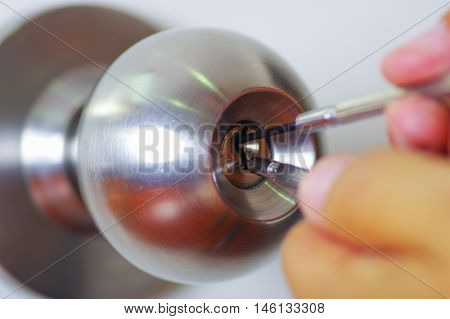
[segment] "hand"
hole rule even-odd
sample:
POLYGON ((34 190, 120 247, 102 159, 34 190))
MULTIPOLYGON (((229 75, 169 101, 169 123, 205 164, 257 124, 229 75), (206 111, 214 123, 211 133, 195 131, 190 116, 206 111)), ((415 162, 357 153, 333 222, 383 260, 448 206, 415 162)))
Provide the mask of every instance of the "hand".
MULTIPOLYGON (((283 248, 283 258, 286 275, 295 295, 302 298, 422 298, 450 296, 450 163, 447 157, 449 149, 449 109, 436 100, 413 94, 389 104, 386 114, 389 136, 394 149, 372 152, 360 158, 348 156, 332 156, 320 160, 300 186, 299 202, 306 219, 294 227, 285 240, 283 248)), ((397 85, 410 85, 438 78, 450 71, 450 11, 442 23, 424 35, 391 53, 383 62, 383 70, 387 78, 397 85)))

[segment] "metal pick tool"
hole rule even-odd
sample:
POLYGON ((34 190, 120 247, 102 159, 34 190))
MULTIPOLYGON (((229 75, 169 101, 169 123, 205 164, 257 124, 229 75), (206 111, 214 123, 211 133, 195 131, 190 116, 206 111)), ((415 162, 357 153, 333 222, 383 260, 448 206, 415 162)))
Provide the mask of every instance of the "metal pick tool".
MULTIPOLYGON (((333 105, 311 110, 298 115, 294 122, 279 126, 273 127, 250 134, 242 137, 243 142, 241 146, 246 155, 248 162, 246 166, 250 172, 268 179, 289 189, 295 190, 299 181, 307 172, 307 170, 291 165, 282 163, 269 159, 259 158, 254 155, 254 149, 255 141, 261 139, 269 139, 275 135, 283 134, 297 130, 301 130, 307 134, 313 133, 328 127, 347 123, 371 117, 380 114, 384 111, 386 104, 392 100, 413 92, 446 101, 450 98, 450 74, 448 74, 438 80, 421 85, 404 89, 397 88, 341 102, 333 105)), ((448 106, 450 103, 444 103, 448 106)))

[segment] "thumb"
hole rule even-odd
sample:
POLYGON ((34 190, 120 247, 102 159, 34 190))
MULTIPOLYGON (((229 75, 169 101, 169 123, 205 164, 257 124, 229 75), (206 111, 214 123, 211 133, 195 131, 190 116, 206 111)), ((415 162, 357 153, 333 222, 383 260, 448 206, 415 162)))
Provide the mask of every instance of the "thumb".
POLYGON ((368 244, 379 245, 393 244, 404 245, 419 244, 432 239, 441 242, 448 237, 450 221, 450 166, 448 160, 428 154, 389 150, 372 152, 357 160, 347 161, 348 165, 352 163, 347 169, 342 163, 340 169, 345 169, 342 174, 331 175, 328 181, 320 171, 326 171, 333 161, 328 158, 328 165, 318 165, 319 171, 313 171, 300 187, 300 206, 307 216, 313 216, 312 221, 334 233, 353 241, 355 237, 342 231, 342 228, 347 229, 357 236, 361 236, 368 244), (314 191, 317 184, 328 184, 332 184, 328 193, 322 195, 322 201, 314 191))
MULTIPOLYGON (((433 238, 439 241, 442 236, 447 238, 450 222, 450 165, 446 159, 428 154, 394 151, 377 151, 369 154, 356 161, 339 176, 335 180, 331 189, 322 203, 322 207, 311 207, 308 203, 310 195, 314 189, 317 182, 312 174, 310 179, 306 179, 300 190, 300 197, 301 207, 309 212, 315 209, 314 213, 322 218, 314 218, 330 231, 342 234, 342 228, 348 229, 356 235, 361 236, 370 244, 377 245, 395 244, 410 245, 420 244, 433 238), (321 215, 316 209, 324 210, 321 215)), ((350 241, 353 236, 343 233, 350 241)), ((316 197, 316 202, 320 203, 316 197)))
POLYGON ((448 161, 438 157, 423 154, 391 150, 370 153, 357 160, 344 160, 338 165, 330 158, 318 163, 316 167, 300 186, 300 206, 307 219, 295 227, 286 238, 283 249, 285 271, 297 296, 322 298, 327 297, 438 297, 450 292, 450 286, 445 282, 450 276, 450 254, 447 250, 450 240, 448 234, 450 223, 450 167, 448 161), (330 173, 330 165, 340 172, 330 173))

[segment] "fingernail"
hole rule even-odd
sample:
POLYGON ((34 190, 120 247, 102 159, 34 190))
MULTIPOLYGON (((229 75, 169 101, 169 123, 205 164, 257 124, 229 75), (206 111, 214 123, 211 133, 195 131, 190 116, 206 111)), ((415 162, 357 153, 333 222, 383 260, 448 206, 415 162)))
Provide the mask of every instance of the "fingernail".
POLYGON ((401 149, 408 149, 410 148, 408 142, 404 137, 404 133, 403 135, 402 132, 393 127, 394 128, 390 128, 388 132, 388 137, 391 144, 395 147, 401 149))
POLYGON ((305 218, 315 221, 324 220, 320 217, 325 213, 323 211, 328 194, 336 180, 345 169, 354 162, 357 161, 355 157, 346 155, 334 156, 326 157, 318 161, 306 178, 300 183, 299 192, 299 203, 305 218))
POLYGON ((385 115, 387 119, 387 121, 393 123, 388 128, 388 137, 391 144, 397 148, 404 149, 410 149, 411 147, 405 137, 405 134, 400 125, 405 122, 405 108, 409 107, 417 102, 418 98, 415 94, 410 94, 404 97, 393 101, 387 104, 385 115))
POLYGON ((450 67, 450 33, 447 21, 436 26, 424 34, 405 44, 394 50, 384 59, 382 67, 385 74, 389 80, 399 85, 412 85, 433 80, 447 73, 450 67))

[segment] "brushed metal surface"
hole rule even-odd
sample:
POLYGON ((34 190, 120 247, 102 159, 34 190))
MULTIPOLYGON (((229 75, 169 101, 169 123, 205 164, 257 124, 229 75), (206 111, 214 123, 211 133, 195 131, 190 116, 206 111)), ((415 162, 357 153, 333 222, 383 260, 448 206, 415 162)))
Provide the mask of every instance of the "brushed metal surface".
MULTIPOLYGON (((161 32, 135 44, 115 61, 108 70, 113 76, 106 74, 102 77, 82 115, 79 130, 79 180, 83 197, 99 229, 120 254, 141 269, 160 278, 183 283, 203 283, 227 279, 255 269, 271 255, 288 229, 299 217, 295 199, 267 181, 246 189, 235 186, 224 176, 219 156, 222 139, 235 124, 244 121, 276 125, 290 122, 299 113, 312 107, 311 99, 303 99, 300 105, 293 102, 300 99, 308 93, 290 67, 278 56, 262 44, 237 33, 215 29, 183 29, 161 32), (178 140, 172 153, 169 146, 171 140, 178 140), (114 77, 120 78, 124 83, 118 83, 114 77)), ((315 160, 316 144, 311 138, 303 143, 273 150, 276 159, 309 168, 315 160)))
MULTIPOLYGON (((46 209, 29 192, 30 181, 28 173, 38 173, 38 188, 52 183, 51 176, 56 176, 55 182, 67 186, 67 175, 50 173, 58 172, 61 159, 58 148, 39 139, 30 142, 35 152, 44 156, 31 167, 26 167, 30 159, 21 147, 21 138, 28 119, 27 129, 46 128, 40 132, 52 133, 57 140, 64 131, 62 125, 76 112, 78 101, 85 99, 101 74, 91 63, 31 23, 24 20, 18 27, 12 30, 0 43, 0 200, 0 264, 19 281, 27 281, 84 243, 90 236, 65 229, 46 215, 46 209), (52 156, 55 166, 46 166, 52 156)), ((90 297, 139 297, 157 295, 164 289, 171 286, 143 273, 130 265, 99 237, 28 282, 28 286, 47 296, 71 298, 90 297)), ((137 41, 155 32, 155 28, 126 14, 99 7, 78 6, 58 9, 32 16, 33 20, 105 68, 121 53, 137 41)), ((65 189, 55 187, 52 199, 58 201, 58 193, 65 189)), ((72 205, 60 193, 61 205, 72 205)), ((46 192, 44 197, 52 193, 46 192)), ((66 142, 70 144, 70 137, 66 142)))

